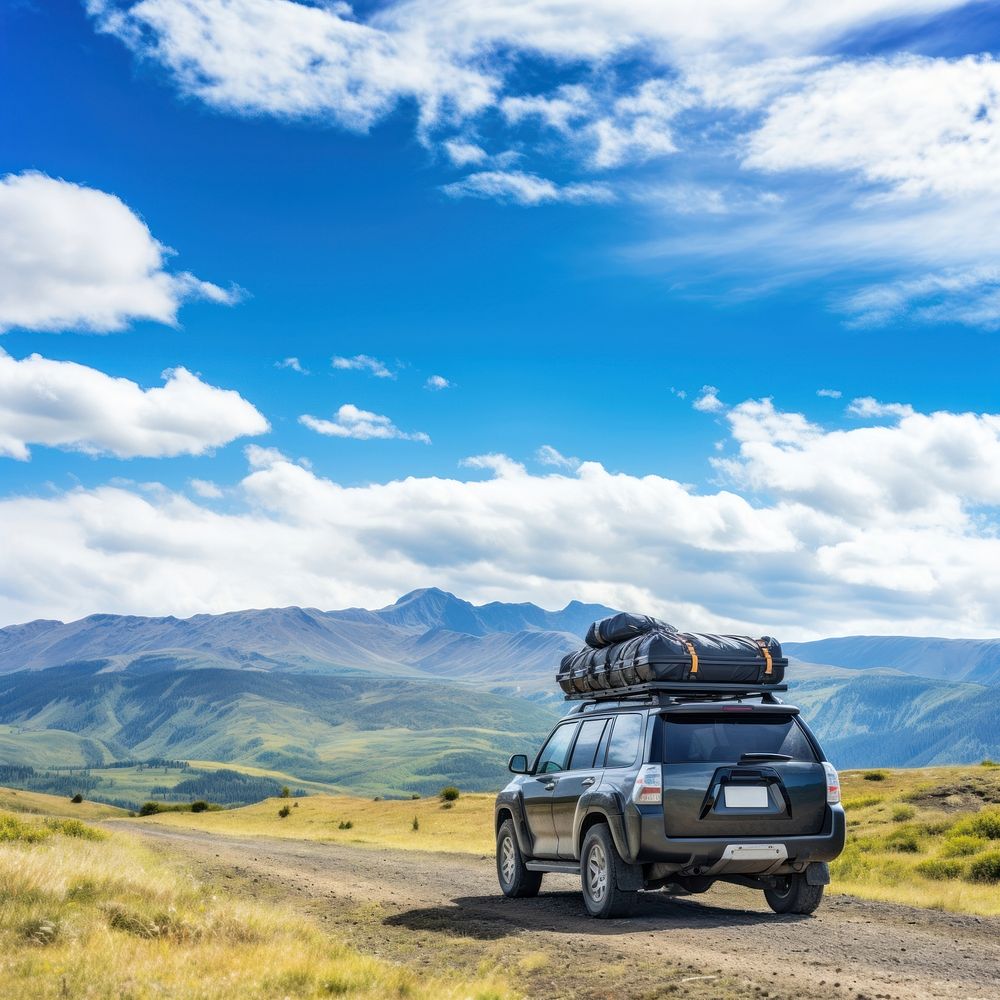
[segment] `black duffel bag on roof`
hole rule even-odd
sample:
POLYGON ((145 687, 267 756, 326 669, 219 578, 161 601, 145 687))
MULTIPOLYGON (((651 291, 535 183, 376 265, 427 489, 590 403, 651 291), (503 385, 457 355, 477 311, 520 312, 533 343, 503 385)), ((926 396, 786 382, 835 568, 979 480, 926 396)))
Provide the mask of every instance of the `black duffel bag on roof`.
POLYGON ((588 629, 585 640, 587 645, 594 649, 599 649, 626 641, 641 635, 657 630, 676 631, 674 626, 653 617, 623 612, 595 622, 588 629))

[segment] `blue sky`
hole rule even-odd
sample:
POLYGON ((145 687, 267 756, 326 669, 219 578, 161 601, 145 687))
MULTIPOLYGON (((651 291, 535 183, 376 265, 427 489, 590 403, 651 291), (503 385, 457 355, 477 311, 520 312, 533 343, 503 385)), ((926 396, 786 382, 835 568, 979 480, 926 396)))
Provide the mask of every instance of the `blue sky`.
POLYGON ((0 430, 15 442, 0 466, 5 531, 18 549, 0 584, 4 620, 105 610, 190 613, 255 603, 374 604, 415 585, 446 585, 470 597, 563 602, 577 596, 657 610, 697 625, 783 626, 803 636, 836 629, 835 601, 857 629, 989 634, 1000 627, 1000 604, 969 593, 995 540, 993 483, 978 480, 999 449, 994 428, 1000 328, 1000 200, 997 196, 1000 16, 990 4, 793 4, 772 0, 752 15, 726 3, 638 5, 623 19, 607 3, 454 6, 447 2, 309 6, 284 0, 147 0, 137 3, 55 1, 6 5, 1 18, 0 174, 8 176, 8 281, 0 286, 0 343, 10 369, 0 430), (113 195, 138 248, 171 247, 151 272, 211 283, 197 295, 170 284, 171 305, 150 306, 93 262, 127 250, 98 220, 113 195), (248 544, 272 529, 288 564, 234 565, 232 551, 165 552, 164 537, 194 538, 188 518, 203 516, 248 544), (198 396, 158 408, 142 397, 176 367, 194 373, 198 396), (311 490, 334 507, 344 487, 357 487, 356 505, 327 524, 296 506, 311 490), (66 537, 57 588, 44 585, 45 538, 66 537), (87 518, 120 525, 132 501, 145 505, 124 537, 111 540, 87 518), (319 434, 345 403, 374 416, 341 415, 339 435, 396 432, 411 439, 319 434), (331 357, 379 359, 393 377, 332 367, 331 357), (949 468, 932 495, 917 497, 911 485, 935 461, 949 468), (683 484, 697 528, 654 491, 683 484), (72 218, 82 191, 109 196, 80 222, 72 218), (630 568, 620 550, 645 543, 656 555, 630 568), (834 463, 832 479, 862 484, 848 497, 827 482, 819 463, 834 463), (600 464, 609 483, 585 484, 580 461, 600 464), (57 303, 46 268, 73 272, 57 303), (92 295, 119 316, 112 324, 80 304, 92 295), (136 383, 115 403, 102 374, 136 383), (89 369, 16 365, 32 354, 89 369), (47 240, 83 249, 56 265, 47 240), (328 567, 308 565, 310 550, 329 545, 328 567), (358 522, 378 493, 378 527, 358 522), (937 574, 933 552, 955 561, 954 572, 937 574), (440 501, 436 517, 422 523, 413 510, 440 501), (563 553, 576 537, 594 561, 563 553), (540 552, 511 554, 529 536, 540 552), (882 520, 856 514, 879 502, 882 520), (292 356, 307 373, 276 365, 292 356))

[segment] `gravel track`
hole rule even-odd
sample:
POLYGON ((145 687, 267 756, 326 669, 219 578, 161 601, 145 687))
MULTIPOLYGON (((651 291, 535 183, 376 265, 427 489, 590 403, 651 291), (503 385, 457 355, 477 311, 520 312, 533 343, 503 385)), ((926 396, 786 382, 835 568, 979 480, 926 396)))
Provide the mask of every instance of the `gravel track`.
MULTIPOLYGON (((963 916, 829 894, 813 917, 773 915, 758 892, 722 884, 699 896, 672 898, 659 893, 643 894, 637 916, 623 921, 593 921, 584 914, 576 878, 547 875, 541 895, 535 900, 507 900, 499 892, 492 858, 358 847, 290 839, 224 836, 161 825, 116 821, 108 827, 128 829, 195 862, 211 879, 238 879, 244 892, 287 896, 340 931, 357 928, 353 942, 383 956, 420 966, 447 961, 459 941, 481 944, 479 955, 508 955, 515 971, 518 954, 542 951, 550 960, 517 983, 531 995, 550 997, 651 997, 662 996, 806 998, 1000 1000, 1000 919, 963 916), (356 918, 357 911, 378 912, 376 924, 356 918)), ((461 949, 475 959, 477 948, 463 943, 461 949)))

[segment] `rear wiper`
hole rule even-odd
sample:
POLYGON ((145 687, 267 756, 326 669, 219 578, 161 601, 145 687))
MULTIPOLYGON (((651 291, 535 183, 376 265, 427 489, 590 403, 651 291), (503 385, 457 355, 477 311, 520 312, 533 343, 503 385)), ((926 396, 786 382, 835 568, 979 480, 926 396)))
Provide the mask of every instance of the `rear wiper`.
POLYGON ((740 761, 749 760, 790 761, 794 759, 792 756, 778 753, 758 752, 748 752, 741 755, 740 761))

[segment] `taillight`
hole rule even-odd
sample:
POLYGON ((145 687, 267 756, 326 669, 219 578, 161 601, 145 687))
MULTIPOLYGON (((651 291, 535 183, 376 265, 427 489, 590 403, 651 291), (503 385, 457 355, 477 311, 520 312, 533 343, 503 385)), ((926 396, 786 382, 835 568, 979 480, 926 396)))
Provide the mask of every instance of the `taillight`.
POLYGON ((826 775, 827 793, 827 803, 834 804, 841 802, 841 790, 839 776, 833 765, 828 762, 824 762, 823 765, 826 775))
POLYGON ((662 802, 662 790, 661 767, 657 764, 647 764, 641 768, 636 779, 632 794, 633 801, 639 804, 658 804, 662 802))

